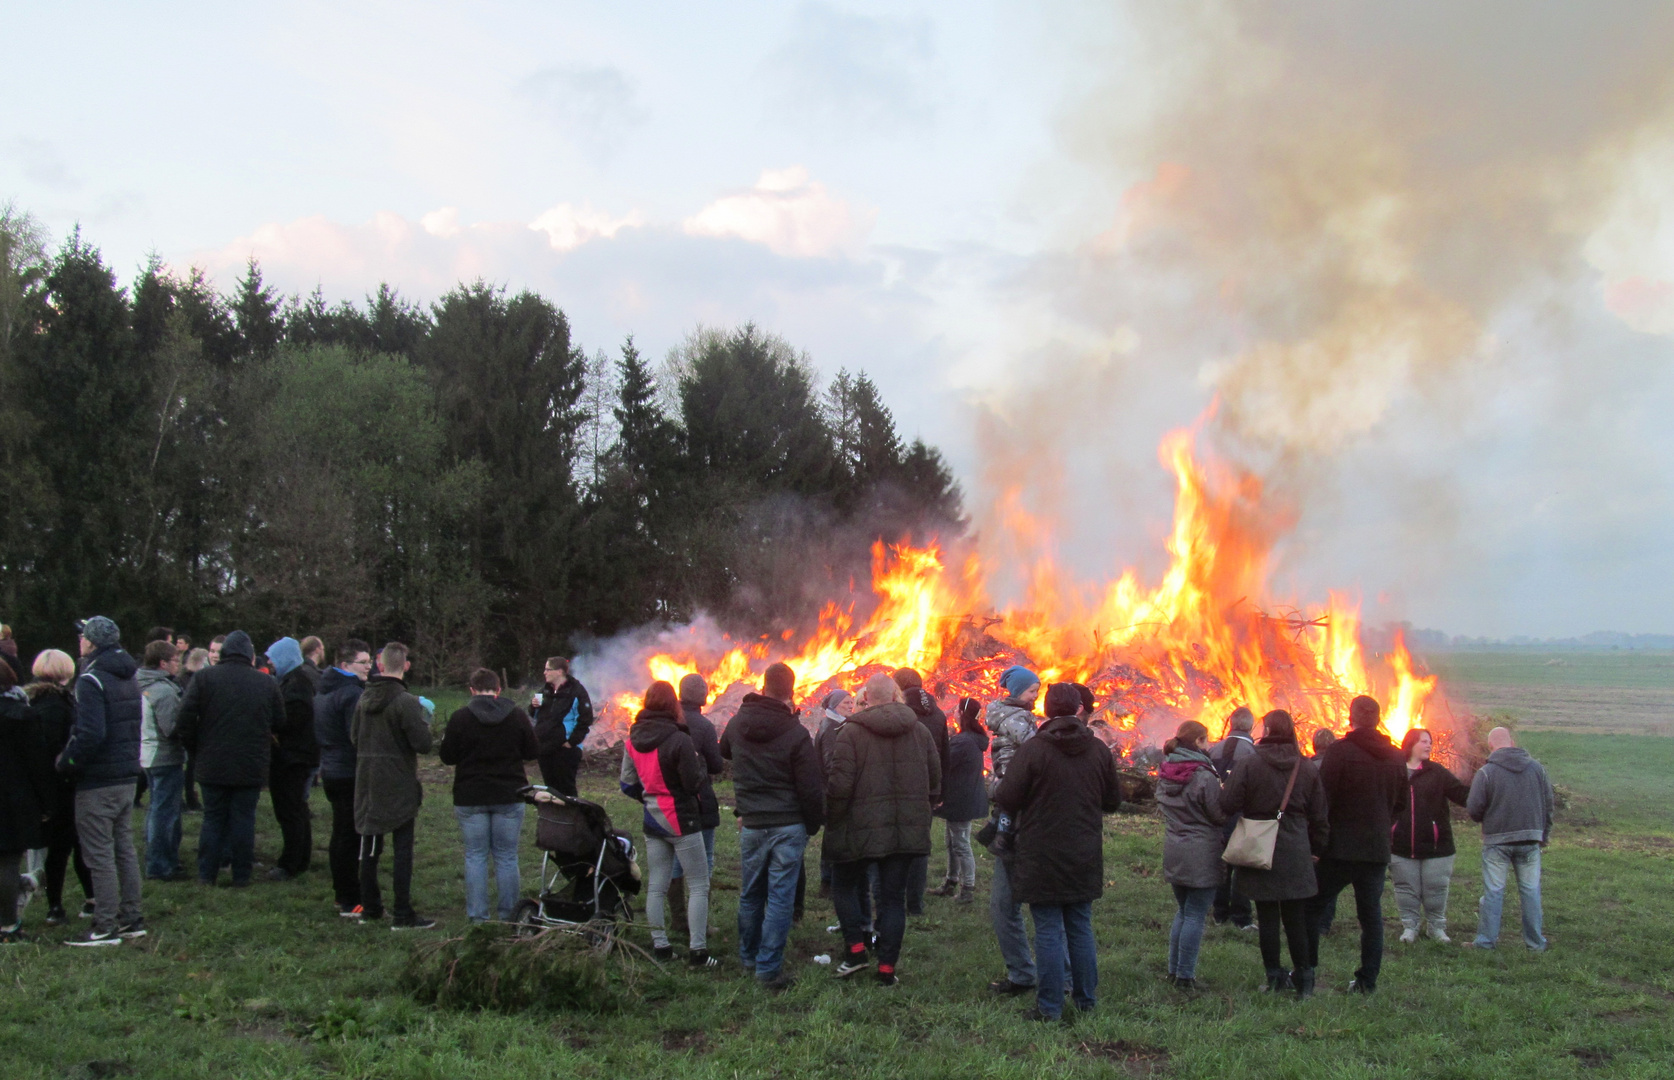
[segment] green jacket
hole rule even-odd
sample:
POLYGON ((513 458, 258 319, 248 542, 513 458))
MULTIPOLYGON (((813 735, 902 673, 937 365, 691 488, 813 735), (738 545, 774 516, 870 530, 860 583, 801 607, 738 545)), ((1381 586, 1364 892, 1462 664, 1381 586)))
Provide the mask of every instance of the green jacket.
POLYGON ((906 704, 891 703, 860 710, 831 733, 827 789, 827 836, 821 852, 830 860, 845 862, 899 854, 928 855, 931 850, 932 808, 940 802, 941 776, 939 756, 932 736, 906 704))
POLYGON ((417 775, 417 754, 431 751, 433 737, 418 698, 407 692, 402 679, 374 675, 360 697, 350 726, 350 740, 357 747, 354 803, 356 832, 364 836, 385 835, 415 818, 422 803, 422 787, 417 775))

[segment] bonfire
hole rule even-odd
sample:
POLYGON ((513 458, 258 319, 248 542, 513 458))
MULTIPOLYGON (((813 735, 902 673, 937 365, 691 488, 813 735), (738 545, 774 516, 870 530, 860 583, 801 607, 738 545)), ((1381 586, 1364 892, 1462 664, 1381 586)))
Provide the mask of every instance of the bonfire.
MULTIPOLYGON (((712 716, 723 724, 770 663, 784 660, 797 674, 797 701, 811 724, 822 696, 835 686, 853 690, 875 672, 914 667, 950 714, 958 696, 994 699, 1000 673, 1015 663, 1032 668, 1044 681, 1084 682, 1099 700, 1093 728, 1126 755, 1162 743, 1184 719, 1199 719, 1218 737, 1235 707, 1288 710, 1304 740, 1321 727, 1343 732, 1353 696, 1370 693, 1384 705, 1384 728, 1397 742, 1410 727, 1422 725, 1437 690, 1437 678, 1424 674, 1398 633, 1381 657, 1363 647, 1358 603, 1334 591, 1322 605, 1293 605, 1268 596, 1269 555, 1289 521, 1263 504, 1261 480, 1247 471, 1198 459, 1190 430, 1167 435, 1159 454, 1177 480, 1173 527, 1166 543, 1171 564, 1159 583, 1148 589, 1131 569, 1101 586, 1073 583, 1044 555, 1031 562, 1022 604, 997 607, 987 595, 988 568, 976 553, 954 560, 939 543, 874 545, 870 588, 826 604, 813 631, 737 642, 704 620, 633 641, 626 658, 581 657, 581 674, 604 679, 599 730, 608 742, 620 741, 648 682, 700 673, 716 695, 712 716)), ((1007 492, 1003 520, 1025 535, 1037 528, 1007 492)), ((1436 732, 1437 758, 1450 755, 1451 731, 1436 732)))

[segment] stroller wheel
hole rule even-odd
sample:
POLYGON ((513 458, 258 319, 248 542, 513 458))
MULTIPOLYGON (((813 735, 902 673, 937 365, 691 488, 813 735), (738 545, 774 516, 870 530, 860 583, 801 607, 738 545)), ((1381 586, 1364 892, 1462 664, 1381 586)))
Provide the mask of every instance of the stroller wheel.
POLYGON ((518 903, 514 909, 510 921, 516 924, 515 935, 520 936, 534 936, 544 929, 539 920, 541 915, 541 902, 535 899, 525 898, 518 903))

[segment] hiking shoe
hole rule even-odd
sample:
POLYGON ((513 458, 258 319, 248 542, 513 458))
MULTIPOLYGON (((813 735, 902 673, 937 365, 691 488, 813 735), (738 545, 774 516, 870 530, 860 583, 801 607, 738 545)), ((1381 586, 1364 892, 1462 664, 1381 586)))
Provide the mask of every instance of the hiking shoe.
POLYGON ((707 949, 695 949, 689 951, 687 958, 688 966, 694 968, 711 968, 719 965, 718 959, 712 957, 707 949))
POLYGON ((88 899, 83 904, 79 914, 79 918, 88 919, 93 917, 95 913, 96 905, 94 900, 88 899))
POLYGON ((67 921, 67 914, 65 910, 61 905, 50 908, 45 918, 45 924, 53 926, 60 925, 67 921))
POLYGON ((942 897, 953 897, 959 890, 959 884, 955 881, 950 879, 945 881, 937 889, 927 890, 927 895, 942 897))
POLYGON ((796 982, 795 977, 782 968, 767 978, 757 977, 758 984, 762 989, 772 992, 781 992, 791 987, 796 982))
POLYGON ((358 919, 363 917, 363 907, 357 903, 353 905, 338 905, 338 916, 345 918, 358 919))
POLYGON ((1416 928, 1406 928, 1399 937, 1399 941, 1404 944, 1410 944, 1415 943, 1418 939, 1419 933, 1416 928))
POLYGON ((74 947, 87 947, 118 946, 122 944, 123 940, 116 929, 104 932, 91 931, 84 937, 66 940, 64 944, 74 947))
POLYGON ((1048 1015, 1041 1011, 1037 1006, 1029 1009, 1022 1014, 1022 1019, 1028 1022, 1053 1023, 1062 1022, 1062 1018, 1048 1015))
POLYGON ((1173 977, 1172 984, 1176 989, 1187 992, 1195 992, 1198 988, 1195 978, 1179 977, 1173 977))
POLYGON ((117 927, 117 935, 123 939, 135 939, 147 936, 147 931, 142 918, 117 927))
POLYGON ((885 987, 894 987, 898 985, 899 980, 893 971, 889 971, 879 970, 876 974, 876 978, 880 986, 885 987))
POLYGON ((391 931, 416 930, 426 930, 434 928, 438 925, 436 920, 415 914, 409 916, 393 918, 391 925, 391 931))
POLYGON ((965 905, 974 903, 976 893, 974 886, 962 886, 959 890, 955 900, 956 903, 965 905))
POLYGON ((987 987, 991 992, 1003 996, 1012 996, 1035 991, 1036 987, 1032 984, 1022 984, 1014 982, 1007 977, 990 982, 987 987))
POLYGON ((659 962, 671 962, 675 956, 674 949, 668 945, 662 946, 654 946, 652 953, 654 959, 659 962))
POLYGON ((852 954, 836 967, 833 973, 835 978, 847 978, 872 966, 867 954, 863 952, 852 954))

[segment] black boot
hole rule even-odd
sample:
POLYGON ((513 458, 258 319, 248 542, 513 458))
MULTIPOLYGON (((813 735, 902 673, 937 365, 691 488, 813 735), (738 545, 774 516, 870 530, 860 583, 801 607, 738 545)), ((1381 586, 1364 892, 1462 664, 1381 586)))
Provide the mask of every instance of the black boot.
POLYGON ((1293 973, 1293 980, 1298 999, 1307 999, 1312 997, 1315 989, 1316 975, 1315 969, 1299 969, 1293 973))
POLYGON ((1293 989, 1289 973, 1283 969, 1267 969, 1267 980, 1263 992, 1272 993, 1293 989))

